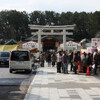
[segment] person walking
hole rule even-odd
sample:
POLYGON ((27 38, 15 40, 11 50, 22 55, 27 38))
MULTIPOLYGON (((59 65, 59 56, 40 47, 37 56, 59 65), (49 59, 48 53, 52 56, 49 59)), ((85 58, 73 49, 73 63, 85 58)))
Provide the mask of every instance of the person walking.
POLYGON ((52 67, 56 66, 55 65, 55 63, 57 59, 55 52, 51 55, 51 57, 52 67))
POLYGON ((63 68, 63 72, 64 74, 68 74, 68 56, 64 50, 63 52, 62 60, 63 68))
POLYGON ((41 67, 44 67, 45 55, 44 51, 43 53, 42 51, 40 54, 40 63, 41 67))
POLYGON ((94 74, 97 75, 98 61, 99 63, 98 59, 99 61, 99 55, 98 57, 99 53, 98 55, 98 50, 96 49, 93 55, 93 61, 95 65, 94 68, 94 74))
POLYGON ((69 59, 70 67, 70 71, 74 70, 73 69, 73 53, 72 51, 69 55, 69 59))
POLYGON ((77 72, 78 66, 81 60, 79 53, 78 51, 76 54, 75 52, 74 59, 74 73, 77 74, 77 72))
POLYGON ((47 55, 46 60, 48 64, 48 67, 52 66, 51 65, 51 53, 49 52, 47 52, 47 55))
POLYGON ((60 50, 57 54, 57 73, 61 73, 62 60, 62 55, 60 50))
POLYGON ((89 65, 89 71, 92 72, 92 64, 93 62, 91 53, 88 53, 87 57, 86 58, 86 65, 87 69, 89 65))
POLYGON ((87 54, 84 52, 81 57, 81 62, 82 72, 85 73, 86 73, 87 66, 86 61, 87 54))

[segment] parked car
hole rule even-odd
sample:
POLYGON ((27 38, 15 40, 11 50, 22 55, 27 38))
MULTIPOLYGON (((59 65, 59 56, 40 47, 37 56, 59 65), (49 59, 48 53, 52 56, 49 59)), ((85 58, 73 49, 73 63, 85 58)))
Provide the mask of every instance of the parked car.
POLYGON ((34 63, 32 57, 31 58, 31 53, 29 51, 25 50, 15 50, 10 53, 9 67, 9 72, 12 73, 12 71, 23 70, 24 70, 29 73, 32 71, 32 67, 34 63))
POLYGON ((0 51, 0 66, 9 67, 9 60, 10 52, 6 51, 0 51))

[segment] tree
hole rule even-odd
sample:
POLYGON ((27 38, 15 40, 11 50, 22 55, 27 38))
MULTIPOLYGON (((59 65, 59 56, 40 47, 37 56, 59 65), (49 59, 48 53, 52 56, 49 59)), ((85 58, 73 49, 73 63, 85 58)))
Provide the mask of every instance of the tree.
POLYGON ((79 41, 84 38, 88 38, 89 39, 93 37, 95 37, 96 33, 98 35, 100 31, 100 11, 97 11, 93 13, 79 12, 81 13, 76 12, 72 13, 73 12, 67 12, 57 13, 53 11, 34 11, 30 13, 29 14, 25 12, 26 11, 21 12, 14 10, 5 10, 0 12, 0 39, 9 39, 13 38, 17 40, 19 40, 24 37, 25 38, 31 35, 31 32, 28 26, 28 24, 41 25, 69 25, 76 24, 76 25, 73 37, 74 40, 79 41))
POLYGON ((72 20, 73 14, 72 12, 68 12, 66 13, 62 12, 61 14, 61 18, 60 19, 61 25, 69 25, 73 24, 72 20))
POLYGON ((45 17, 43 16, 45 16, 43 12, 39 11, 35 11, 29 14, 30 18, 30 23, 36 25, 45 25, 45 17))
POLYGON ((15 10, 10 10, 12 11, 1 11, 0 14, 0 19, 2 26, 0 30, 0 31, 3 35, 4 37, 2 38, 7 39, 13 38, 18 40, 21 38, 19 37, 27 34, 29 34, 28 23, 29 23, 28 16, 26 12, 19 12, 15 10))

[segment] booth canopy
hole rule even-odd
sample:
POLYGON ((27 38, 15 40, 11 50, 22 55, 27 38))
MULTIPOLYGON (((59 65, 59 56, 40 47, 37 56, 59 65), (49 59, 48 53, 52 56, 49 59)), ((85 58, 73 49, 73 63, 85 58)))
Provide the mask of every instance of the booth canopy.
POLYGON ((17 50, 18 49, 18 45, 0 45, 0 51, 8 51, 17 50))

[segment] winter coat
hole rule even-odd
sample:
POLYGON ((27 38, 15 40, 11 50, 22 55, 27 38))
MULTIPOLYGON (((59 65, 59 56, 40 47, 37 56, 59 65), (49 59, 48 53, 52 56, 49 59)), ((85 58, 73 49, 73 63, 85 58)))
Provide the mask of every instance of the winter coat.
POLYGON ((69 62, 68 61, 68 56, 65 54, 63 54, 62 58, 62 62, 65 63, 69 62))

